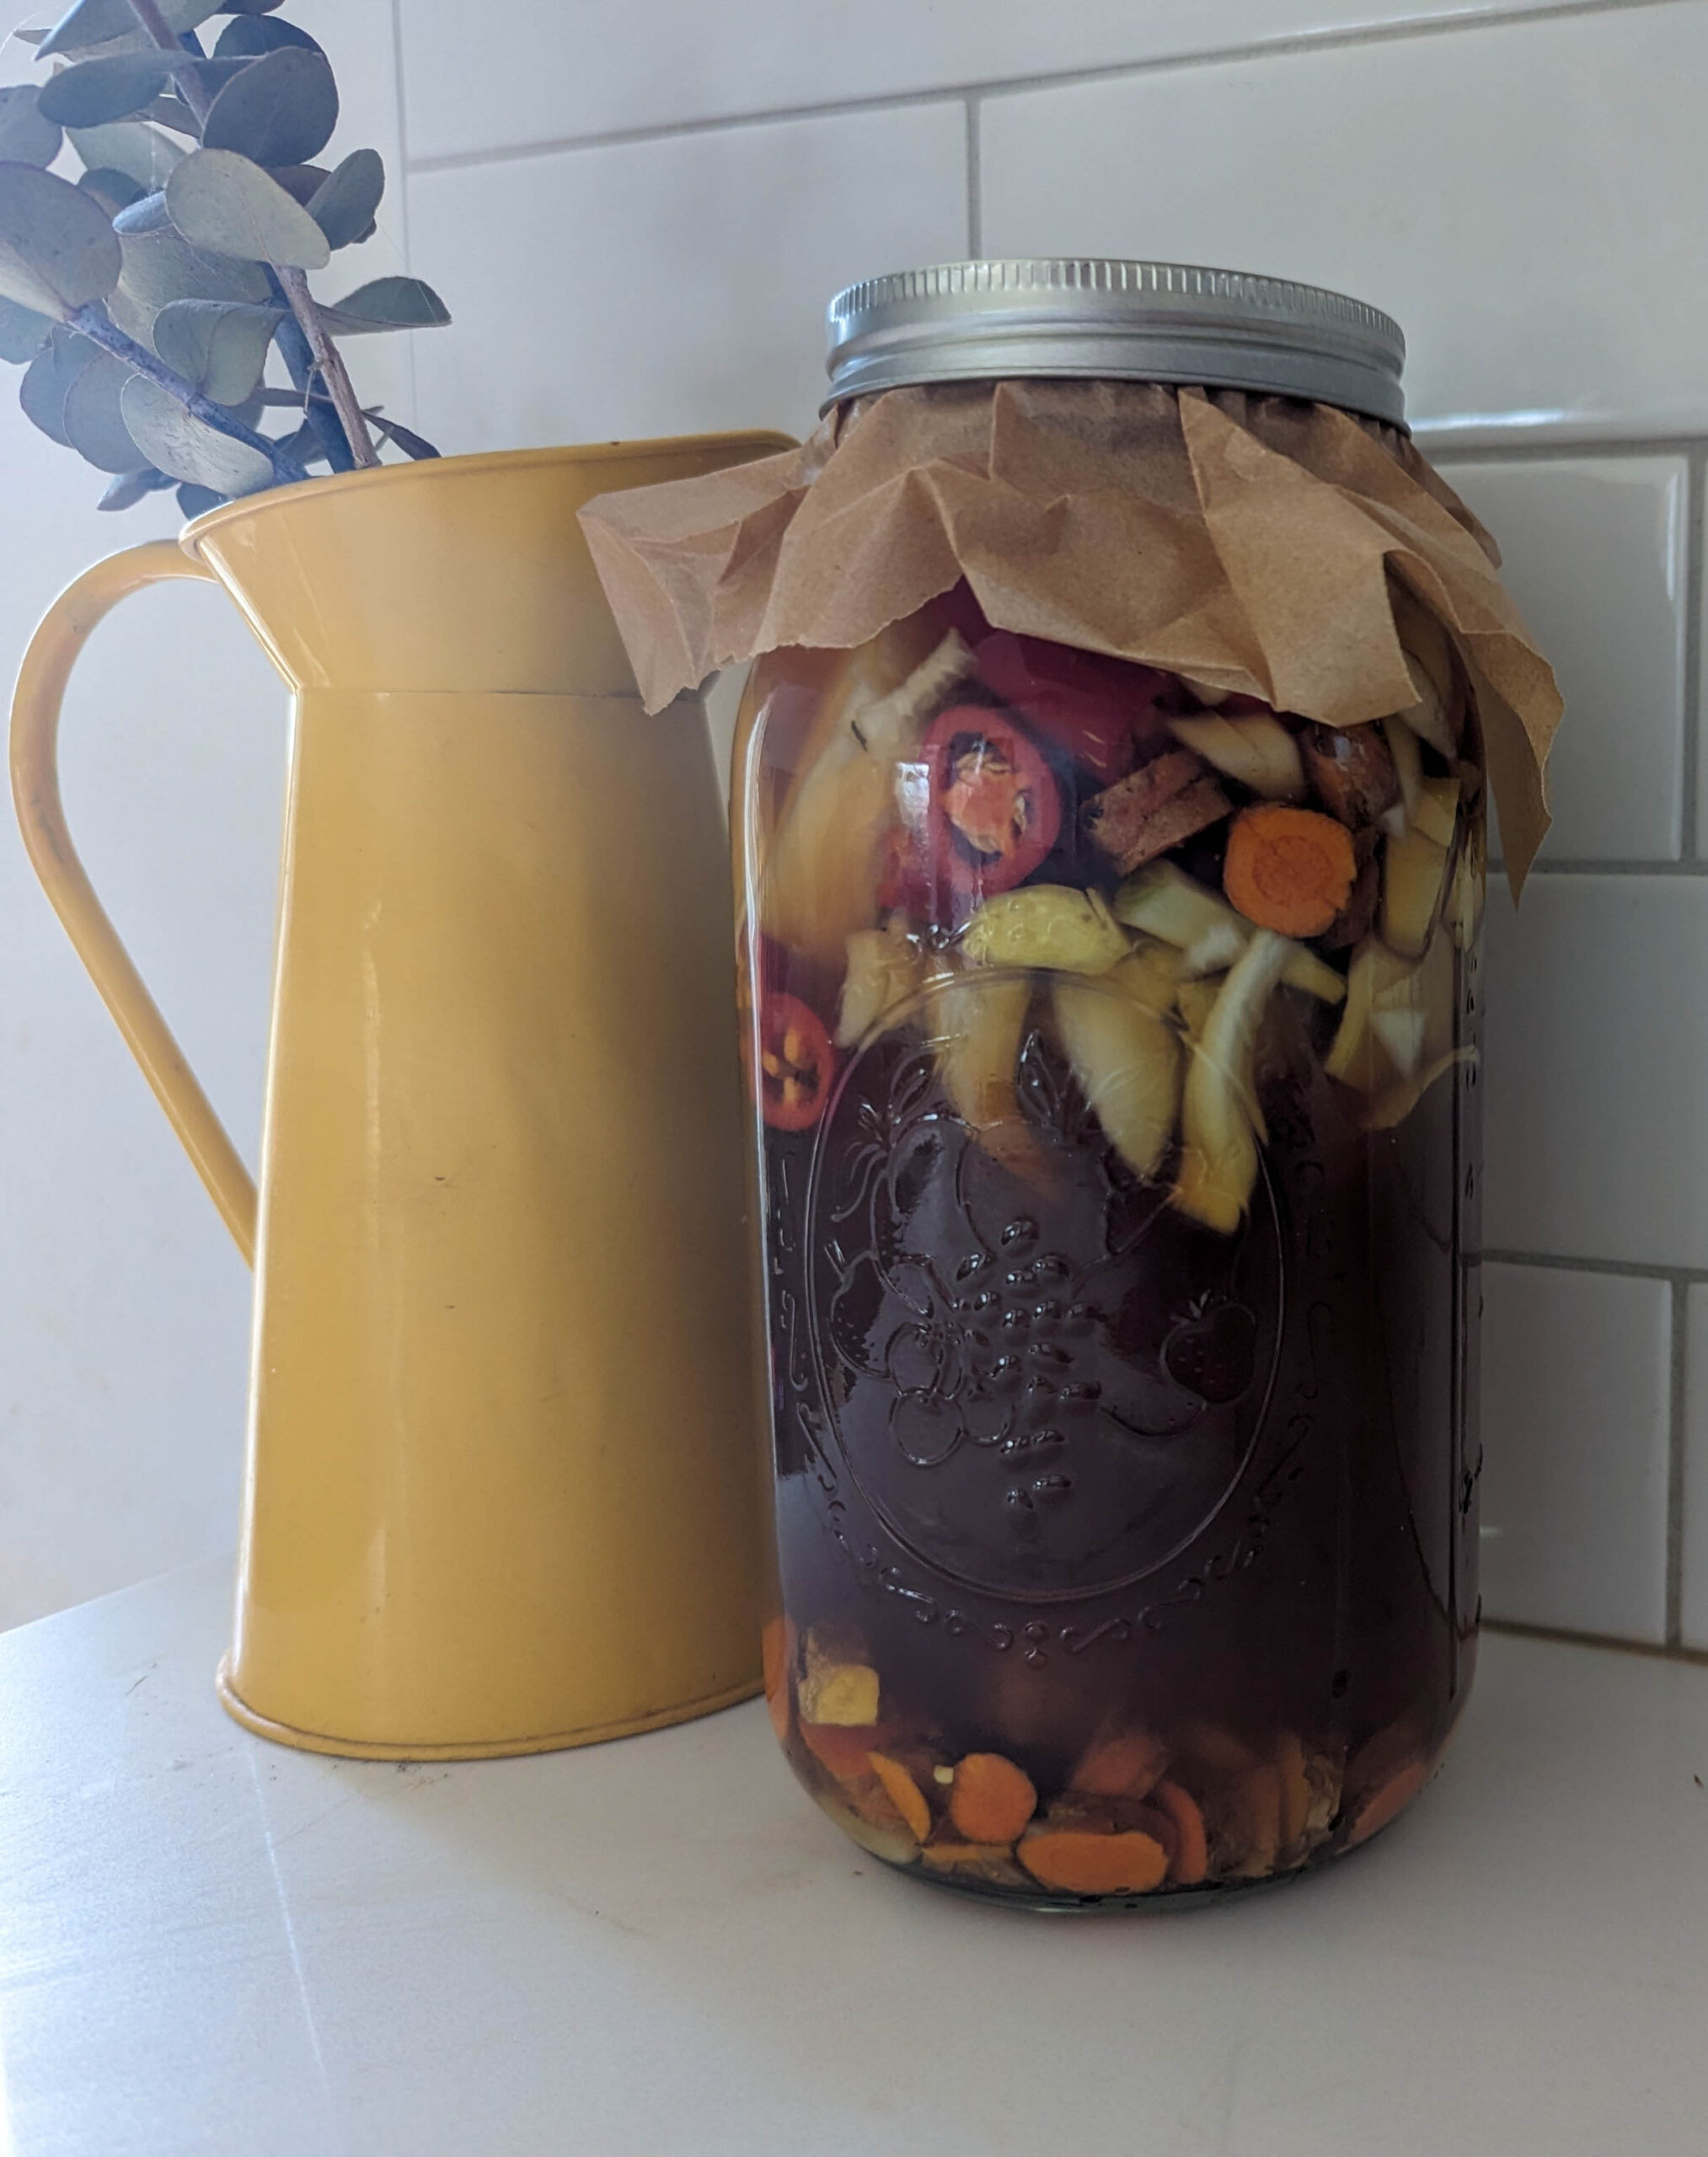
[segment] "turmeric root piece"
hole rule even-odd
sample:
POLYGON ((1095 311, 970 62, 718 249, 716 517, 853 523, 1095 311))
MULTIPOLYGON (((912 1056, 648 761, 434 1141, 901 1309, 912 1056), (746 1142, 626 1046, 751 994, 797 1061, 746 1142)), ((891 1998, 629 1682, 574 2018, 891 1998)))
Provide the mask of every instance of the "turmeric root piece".
POLYGON ((1148 1731, 1132 1731, 1094 1740, 1072 1775, 1070 1788, 1075 1792, 1090 1796, 1146 1797, 1167 1769, 1170 1755, 1167 1744, 1148 1731))
POLYGON ((1212 1871, 1224 1876, 1261 1879, 1275 1870, 1281 1845, 1281 1788, 1279 1774, 1273 1764, 1265 1763, 1233 1776, 1212 1781, 1204 1791, 1202 1804, 1210 1847, 1212 1871))
POLYGON ((1150 1801, 1174 1822, 1177 1842, 1170 1865, 1170 1877, 1181 1887, 1192 1887, 1202 1884, 1207 1875, 1207 1841, 1203 1816, 1195 1800, 1180 1785, 1165 1778, 1150 1792, 1150 1801))
POLYGON ((1400 1769, 1364 1798, 1355 1811, 1342 1847, 1352 1849, 1368 1839, 1398 1817, 1421 1791, 1429 1780, 1430 1763, 1416 1759, 1400 1769))
POLYGON ((1161 1885, 1168 1871, 1168 1856, 1161 1843, 1139 1830, 1107 1834, 1045 1828, 1023 1838, 1015 1852, 1021 1865, 1039 1884, 1057 1892, 1087 1895, 1146 1892, 1161 1885))
POLYGON ((952 1825, 969 1843, 1012 1844, 1020 1837, 1037 1808, 1036 1787, 1022 1769, 1001 1754, 977 1753, 966 1756, 956 1766, 947 1807, 952 1825))
POLYGON ((1230 828, 1223 868, 1223 885, 1229 900, 1249 921, 1290 938, 1310 938, 1328 930, 1346 908, 1358 869, 1352 838, 1345 826, 1321 812, 1264 803, 1242 811, 1230 828))
POLYGON ((870 1767, 902 1820, 919 1841, 923 1843, 931 1831, 932 1817, 927 1800, 905 1765, 890 1755, 873 1751, 869 1756, 870 1767))
POLYGON ((1304 765, 1319 800, 1332 816, 1352 829, 1373 823, 1401 798, 1401 781, 1393 757, 1379 728, 1368 723, 1344 730, 1314 724, 1306 730, 1302 743, 1304 765))

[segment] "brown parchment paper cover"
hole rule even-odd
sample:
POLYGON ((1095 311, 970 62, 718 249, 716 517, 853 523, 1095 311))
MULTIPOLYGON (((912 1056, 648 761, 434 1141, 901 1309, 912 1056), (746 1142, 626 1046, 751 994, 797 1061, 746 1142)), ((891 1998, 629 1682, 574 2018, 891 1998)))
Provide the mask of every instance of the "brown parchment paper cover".
POLYGON ((1478 699, 1509 875, 1516 896, 1548 826, 1545 766, 1562 704, 1553 677, 1499 580, 1495 543, 1401 432, 1333 409, 1285 399, 1130 383, 1020 380, 897 389, 838 410, 798 449, 706 476, 595 499, 581 512, 586 534, 650 711, 721 667, 784 645, 851 648, 966 577, 992 624, 1153 665, 1337 726, 1372 720, 1414 701, 1389 597, 1390 576, 1438 618, 1454 640, 1478 699))

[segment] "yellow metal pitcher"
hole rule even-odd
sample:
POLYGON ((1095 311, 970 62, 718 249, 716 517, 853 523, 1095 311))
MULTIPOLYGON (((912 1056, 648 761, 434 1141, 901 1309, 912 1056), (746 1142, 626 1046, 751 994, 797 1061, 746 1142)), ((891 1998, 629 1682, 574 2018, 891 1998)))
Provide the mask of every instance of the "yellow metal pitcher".
POLYGON ((709 470, 768 452, 782 437, 725 437, 456 458, 340 476, 238 501, 92 569, 55 603, 24 660, 12 722, 13 786, 31 859, 78 950, 256 1275, 253 1375, 235 1641, 219 1679, 230 1712, 266 1736, 324 1752, 420 1759, 517 1753, 578 1744, 692 1717, 757 1689, 758 1539, 726 854, 709 741, 697 698, 647 718, 575 520, 590 495, 709 470), (165 577, 215 579, 233 596, 296 697, 259 1196, 90 887, 63 823, 54 760, 60 703, 72 661, 94 624, 125 594, 165 577))

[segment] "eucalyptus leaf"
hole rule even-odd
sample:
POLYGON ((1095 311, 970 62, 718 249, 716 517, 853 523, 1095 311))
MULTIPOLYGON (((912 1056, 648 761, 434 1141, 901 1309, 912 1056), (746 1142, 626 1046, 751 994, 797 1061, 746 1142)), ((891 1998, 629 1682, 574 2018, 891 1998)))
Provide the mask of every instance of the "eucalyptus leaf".
POLYGON ((274 13, 283 3, 283 0, 222 0, 220 12, 234 16, 260 17, 274 13))
POLYGON ((325 167, 310 164, 270 167, 271 175, 298 204, 306 208, 330 174, 325 167))
POLYGON ((80 175, 77 183, 80 189, 94 195, 112 218, 144 198, 144 191, 131 177, 111 168, 98 168, 80 175))
POLYGON ((58 124, 46 118, 39 110, 39 88, 28 83, 0 88, 0 160, 24 163, 44 168, 51 163, 61 148, 62 131, 58 124))
MULTIPOLYGON (((141 33, 128 0, 77 0, 37 47, 40 57, 79 51, 120 40, 146 40, 146 33, 141 33)), ((167 25, 178 33, 187 32, 222 9, 221 0, 158 0, 167 25)))
MULTIPOLYGON (((25 163, 0 163, 0 297, 61 320, 87 303, 106 297, 116 283, 120 266, 120 243, 104 211, 93 196, 57 176, 25 163)), ((318 226, 313 227, 317 237, 325 244, 318 226)))
POLYGON ((133 442, 120 414, 120 394, 135 371, 113 354, 99 351, 78 374, 67 390, 61 422, 68 444, 98 469, 112 474, 132 473, 144 467, 148 461, 133 442))
POLYGON ((0 298, 0 361, 16 364, 28 362, 35 356, 54 325, 48 317, 7 299, 0 298))
POLYGON ((174 229, 122 236, 123 268, 120 283, 108 301, 108 310, 117 327, 151 347, 153 323, 159 311, 171 302, 187 297, 260 304, 272 296, 267 276, 260 266, 191 248, 174 229))
POLYGON ((185 482, 177 489, 177 502, 183 515, 190 520, 224 505, 228 497, 212 490, 185 482))
POLYGON ((364 238, 373 229, 375 214, 384 192, 385 174, 383 159, 373 149, 359 149, 347 155, 306 205, 335 250, 364 238))
POLYGON ((157 468, 175 478, 229 496, 249 494, 273 485, 275 476, 270 460, 259 450, 228 436, 190 413, 173 395, 147 376, 137 374, 125 385, 121 398, 122 416, 133 440, 157 468))
POLYGON ((162 188, 170 172, 185 154, 182 147, 154 127, 133 120, 122 120, 93 128, 68 129, 69 139, 87 168, 109 167, 122 171, 146 190, 162 188))
POLYGON ((270 175, 244 157, 229 149, 213 147, 195 151, 172 172, 166 186, 168 208, 176 229, 191 245, 252 262, 310 270, 322 268, 329 259, 330 248, 319 225, 270 175))
POLYGON ((201 124, 190 109, 176 94, 157 97, 139 112, 137 117, 197 141, 200 141, 201 124))
POLYGON ((234 406, 248 399, 260 381, 275 331, 286 313, 283 309, 186 299, 170 303, 154 318, 153 346, 159 357, 219 404, 234 406))
POLYGON ((396 421, 384 417, 378 411, 367 415, 376 431, 390 441, 412 459, 418 461, 437 459, 441 454, 435 446, 416 433, 396 421))
POLYGON ((55 325, 46 343, 39 351, 25 372, 19 388, 19 404, 31 422, 62 446, 70 447, 62 420, 67 396, 78 375, 94 361, 98 350, 89 340, 61 325, 55 325))
POLYGON ((116 511, 131 507, 152 493, 159 491, 173 484, 169 476, 151 467, 115 476, 104 491, 96 506, 100 511, 116 511))
POLYGON ((131 116, 162 94, 170 80, 170 70, 164 58, 141 54, 85 61, 62 70, 40 85, 37 94, 39 110, 49 120, 67 127, 90 128, 131 116))
POLYGON ((206 148, 237 152, 264 167, 300 164, 311 161, 329 140, 338 120, 339 98, 331 67, 323 54, 287 45, 265 55, 242 69, 216 96, 203 124, 202 140, 206 148))
POLYGON ((275 19, 240 16, 228 24, 222 32, 214 50, 216 58, 254 56, 288 45, 319 52, 323 49, 315 39, 291 24, 275 19))
POLYGON ((122 237, 173 229, 163 190, 158 190, 151 193, 141 194, 113 218, 114 229, 122 237))
POLYGON ((446 325, 452 318, 442 299, 423 280, 399 276, 382 278, 363 285, 341 300, 321 307, 322 318, 329 332, 340 335, 446 325))

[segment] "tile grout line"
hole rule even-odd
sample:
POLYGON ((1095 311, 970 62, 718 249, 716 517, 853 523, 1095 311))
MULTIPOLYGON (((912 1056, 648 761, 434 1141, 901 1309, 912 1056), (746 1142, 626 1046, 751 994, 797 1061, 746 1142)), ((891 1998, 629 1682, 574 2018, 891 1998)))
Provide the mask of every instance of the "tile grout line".
POLYGON ((1688 450, 1685 497, 1686 536, 1681 602, 1685 626, 1683 686, 1681 783, 1681 860, 1692 865, 1702 863, 1700 790, 1701 780, 1700 713, 1702 690, 1702 597, 1704 588, 1705 471, 1708 471, 1708 445, 1698 443, 1688 450))
POLYGON ((1684 1520, 1686 1430, 1689 1287, 1683 1281, 1673 1281, 1670 1296, 1671 1341, 1664 1588, 1665 1645, 1673 1651, 1682 1646, 1684 1520))
POLYGON ((966 129, 966 174, 967 194, 967 249, 969 260, 979 260, 983 252, 982 157, 980 100, 972 94, 965 100, 966 129))
POLYGON ((1517 1266, 1541 1270, 1580 1272, 1657 1282, 1681 1289, 1708 1283, 1708 1269, 1675 1267, 1607 1258, 1585 1257, 1500 1248, 1485 1248, 1479 1255, 1483 1263, 1517 1266))
POLYGON ((1590 434, 1555 435, 1541 429, 1510 440, 1482 441, 1458 447, 1450 438, 1435 441, 1426 420, 1414 436, 1415 446, 1433 463, 1446 467, 1503 463, 1544 463, 1573 458, 1607 459, 1673 455, 1689 460, 1708 449, 1708 437, 1699 432, 1623 436, 1609 438, 1590 434))
POLYGON ((1708 1651, 1685 1646, 1641 1640, 1620 1635, 1583 1631, 1517 1620, 1486 1618, 1481 1621, 1481 1630, 1512 1637, 1631 1655, 1650 1659, 1708 1667, 1708 1651))
POLYGON ((424 173, 517 161, 579 150, 648 143, 731 129, 1082 87, 1181 70, 1388 43, 1422 37, 1469 34, 1540 22, 1683 5, 1685 0, 1555 0, 1555 3, 1515 12, 1353 26, 1349 29, 1298 34, 1098 67, 951 83, 918 91, 896 91, 841 100, 823 100, 719 115, 713 117, 560 136, 529 142, 426 156, 410 162, 407 169, 424 173))

